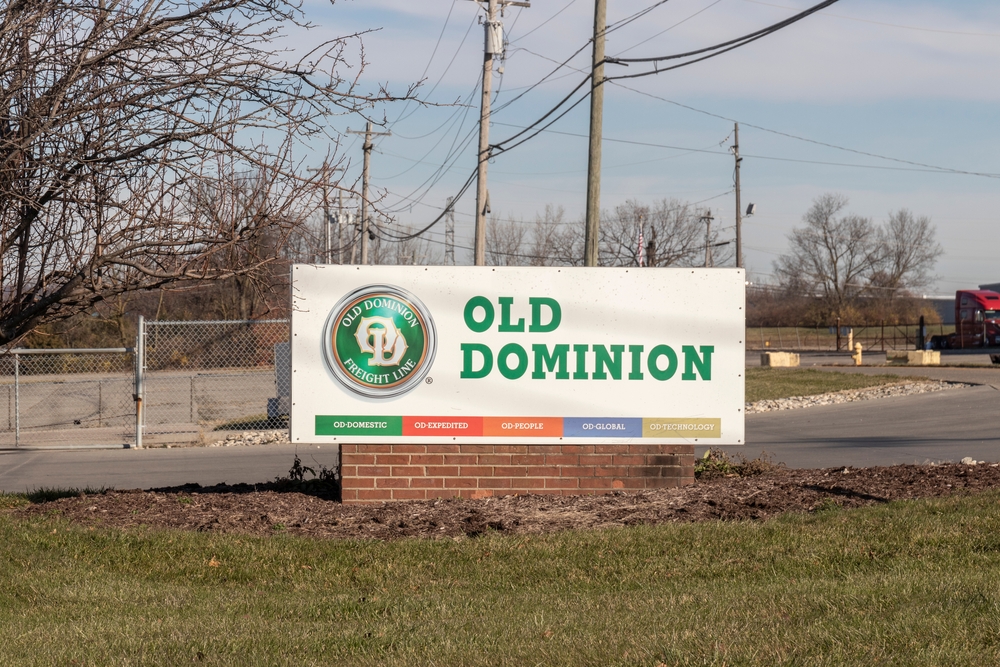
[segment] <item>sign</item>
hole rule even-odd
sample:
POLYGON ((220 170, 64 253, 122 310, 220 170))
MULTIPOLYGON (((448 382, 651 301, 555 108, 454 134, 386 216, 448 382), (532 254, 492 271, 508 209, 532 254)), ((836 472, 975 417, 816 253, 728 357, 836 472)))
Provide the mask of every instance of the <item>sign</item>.
POLYGON ((390 443, 394 442, 559 444, 634 443, 742 444, 744 440, 745 274, 741 269, 720 269, 318 266, 298 264, 292 268, 292 331, 291 436, 294 443, 390 443))

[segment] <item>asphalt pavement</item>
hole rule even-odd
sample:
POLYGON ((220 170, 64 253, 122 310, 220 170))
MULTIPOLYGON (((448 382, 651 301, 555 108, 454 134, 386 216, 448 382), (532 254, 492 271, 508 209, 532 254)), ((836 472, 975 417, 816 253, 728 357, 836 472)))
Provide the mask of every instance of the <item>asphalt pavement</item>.
MULTIPOLYGON (((775 460, 793 467, 851 467, 960 460, 966 456, 988 461, 1000 461, 1000 429, 995 416, 1000 415, 1000 368, 990 366, 922 368, 871 366, 831 366, 846 361, 843 354, 833 357, 816 355, 813 368, 850 373, 913 375, 973 384, 977 386, 924 394, 749 415, 746 420, 747 445, 726 449, 754 458, 766 452, 775 460)), ((328 446, 272 445, 244 447, 198 447, 138 450, 0 451, 0 491, 17 492, 41 488, 113 487, 121 489, 179 485, 192 482, 201 484, 265 482, 287 473, 297 452, 304 465, 334 467, 337 463, 337 448, 328 446)))
POLYGON ((0 451, 0 491, 21 492, 44 488, 98 488, 107 487, 123 489, 176 486, 188 483, 207 485, 222 483, 256 483, 270 481, 287 474, 297 453, 303 465, 319 470, 319 466, 334 467, 338 464, 338 448, 330 446, 283 444, 255 446, 163 448, 149 449, 18 451, 0 451))

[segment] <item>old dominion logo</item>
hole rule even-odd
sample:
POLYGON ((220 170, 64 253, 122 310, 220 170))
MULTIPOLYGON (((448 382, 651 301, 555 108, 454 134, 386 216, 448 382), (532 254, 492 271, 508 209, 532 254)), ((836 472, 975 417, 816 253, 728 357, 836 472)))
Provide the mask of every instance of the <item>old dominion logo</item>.
POLYGON ((347 388, 366 397, 385 398, 399 395, 411 390, 425 378, 433 362, 436 348, 436 336, 433 321, 427 308, 413 295, 398 287, 387 285, 370 285, 352 292, 339 301, 328 317, 324 333, 324 350, 327 362, 334 375, 347 388))

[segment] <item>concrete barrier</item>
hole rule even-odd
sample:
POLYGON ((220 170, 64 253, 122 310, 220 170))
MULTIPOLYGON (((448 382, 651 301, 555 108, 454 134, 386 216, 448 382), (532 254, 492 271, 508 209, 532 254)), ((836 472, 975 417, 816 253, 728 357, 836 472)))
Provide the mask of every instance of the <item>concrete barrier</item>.
POLYGON ((761 367, 798 367, 800 364, 800 357, 798 353, 778 352, 763 352, 761 355, 761 367))
POLYGON ((892 365, 906 365, 917 366, 940 365, 940 351, 935 351, 912 350, 908 351, 886 351, 887 364, 892 365))

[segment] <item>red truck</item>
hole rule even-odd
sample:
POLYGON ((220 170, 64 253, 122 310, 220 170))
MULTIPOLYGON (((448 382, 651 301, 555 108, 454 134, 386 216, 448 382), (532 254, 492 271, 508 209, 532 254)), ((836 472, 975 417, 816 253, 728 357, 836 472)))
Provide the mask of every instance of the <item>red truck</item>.
POLYGON ((991 362, 1000 364, 1000 293, 986 290, 961 290, 956 292, 955 305, 955 332, 947 335, 932 336, 930 342, 932 349, 959 349, 994 348, 997 353, 990 353, 991 362))

